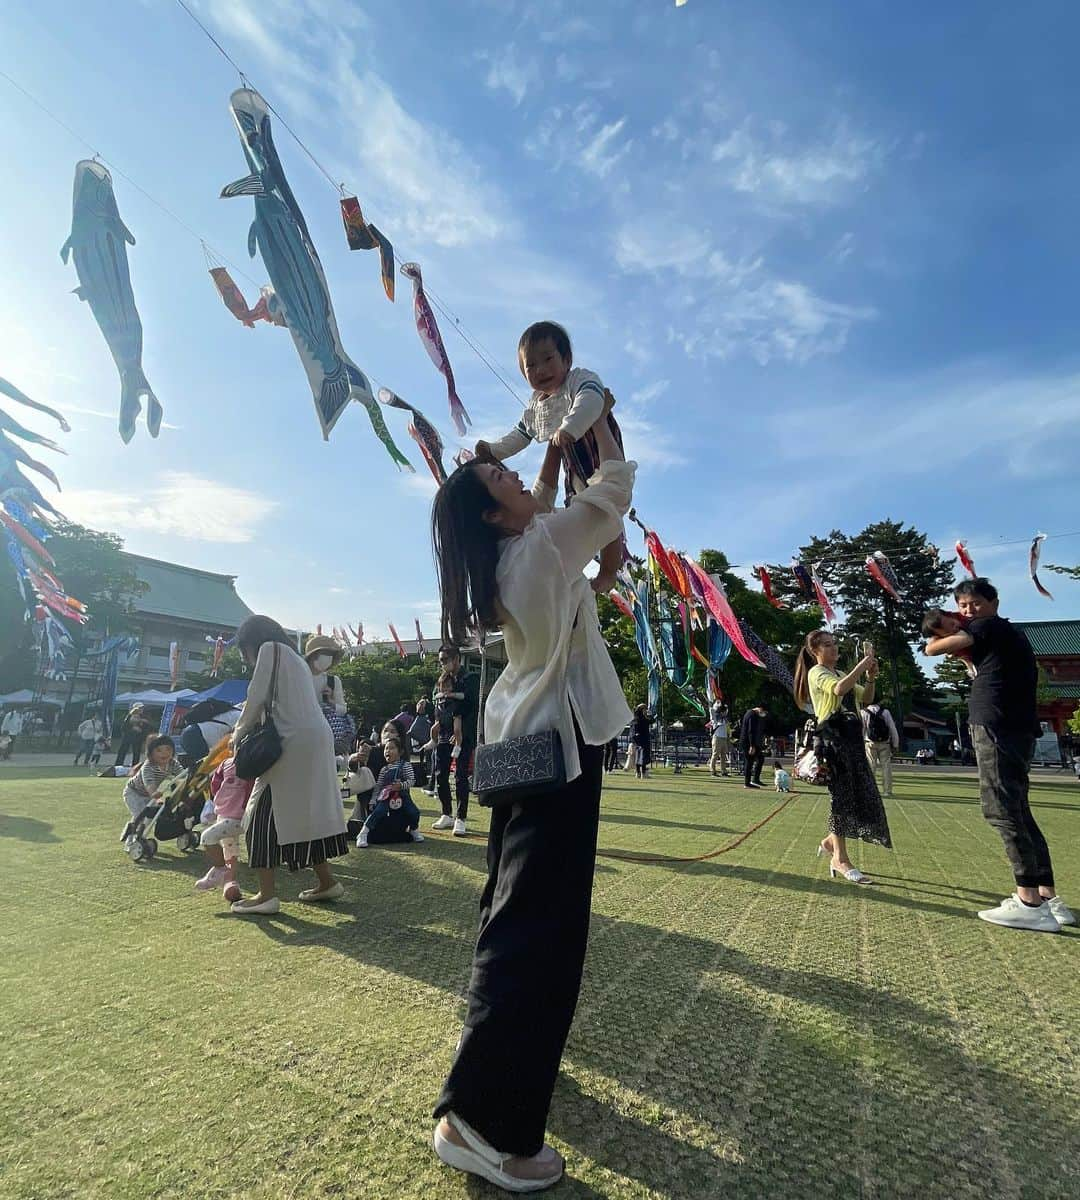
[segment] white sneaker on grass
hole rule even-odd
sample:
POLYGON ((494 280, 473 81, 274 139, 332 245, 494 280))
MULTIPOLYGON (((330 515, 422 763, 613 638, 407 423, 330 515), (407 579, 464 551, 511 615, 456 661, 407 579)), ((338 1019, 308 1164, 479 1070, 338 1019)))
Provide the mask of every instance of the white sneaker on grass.
POLYGON ((410 835, 413 842, 423 842, 425 839, 423 834, 418 829, 410 831, 410 835))
POLYGON ((1014 928, 1040 932, 1059 932, 1061 927, 1051 910, 1047 901, 1036 907, 1028 906, 1014 893, 1005 899, 998 907, 977 912, 979 918, 993 924, 1014 928))
POLYGON ((1059 896, 1048 899, 1047 904, 1051 913, 1060 926, 1072 925, 1077 925, 1077 918, 1073 911, 1063 902, 1059 896))
POLYGON ((454 821, 451 816, 444 814, 437 818, 432 824, 431 828, 434 830, 444 830, 451 829, 454 825, 454 821))
POLYGON ((366 828, 362 828, 356 839, 356 846, 361 849, 368 848, 368 833, 366 828))
POLYGON ((462 837, 467 835, 467 829, 465 821, 460 818, 458 818, 453 821, 453 836, 462 837))

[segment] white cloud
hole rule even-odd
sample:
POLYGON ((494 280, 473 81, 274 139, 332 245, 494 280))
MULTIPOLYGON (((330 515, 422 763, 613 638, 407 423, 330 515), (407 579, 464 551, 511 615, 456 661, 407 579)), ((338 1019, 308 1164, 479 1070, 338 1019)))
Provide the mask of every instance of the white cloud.
POLYGON ((485 86, 493 91, 504 90, 513 97, 515 106, 520 105, 531 88, 535 87, 539 80, 539 72, 535 62, 525 63, 520 60, 515 46, 511 44, 500 52, 490 55, 484 54, 480 55, 481 61, 488 62, 488 70, 485 80, 485 86))
POLYGON ((670 386, 670 381, 666 379, 660 379, 632 393, 630 398, 633 403, 641 407, 646 407, 666 392, 670 386))
POLYGON ((622 158, 629 152, 633 143, 629 139, 619 144, 619 136, 626 123, 625 118, 603 125, 580 152, 580 160, 585 169, 601 178, 606 177, 622 158))
POLYGON ((879 168, 884 157, 884 148, 878 141, 852 131, 846 119, 840 119, 829 139, 798 145, 785 125, 777 121, 767 125, 760 134, 754 134, 752 121, 745 122, 712 147, 712 159, 722 168, 729 186, 740 192, 760 194, 763 198, 802 205, 835 203, 879 168))
POLYGON ((63 511, 70 519, 94 528, 107 529, 125 535, 132 531, 142 531, 209 543, 245 543, 254 541, 259 524, 278 507, 278 502, 256 493, 184 472, 166 471, 160 477, 160 482, 149 488, 134 488, 120 492, 94 489, 73 490, 64 495, 63 511))
POLYGON ((669 270, 686 280, 702 284, 700 291, 681 288, 678 319, 672 321, 668 340, 682 346, 691 357, 726 359, 742 349, 763 365, 774 358, 803 363, 820 354, 835 353, 844 347, 853 325, 877 315, 872 308, 826 300, 802 282, 781 278, 769 271, 762 256, 733 260, 715 247, 707 233, 689 228, 677 229, 658 221, 638 220, 617 230, 615 237, 615 255, 618 265, 628 273, 660 274, 669 270))

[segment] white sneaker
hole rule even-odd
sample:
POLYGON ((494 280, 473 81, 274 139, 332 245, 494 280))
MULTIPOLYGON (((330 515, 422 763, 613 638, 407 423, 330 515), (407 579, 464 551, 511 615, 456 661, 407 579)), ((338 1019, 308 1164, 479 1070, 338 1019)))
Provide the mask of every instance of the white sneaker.
POLYGON ((1059 932, 1061 927, 1046 901, 1036 908, 1024 904, 1017 895, 1013 893, 995 908, 979 911, 977 915, 983 920, 997 925, 1042 932, 1059 932))
POLYGON ((453 821, 453 835, 457 837, 466 836, 467 832, 466 824, 464 820, 458 818, 453 821))
POLYGON ((431 828, 434 830, 444 830, 451 829, 455 824, 453 818, 448 815, 440 815, 432 824, 431 828))
POLYGON ((1047 900, 1047 904, 1051 913, 1060 926, 1073 925, 1077 925, 1077 918, 1073 911, 1062 901, 1060 897, 1056 896, 1047 900))
POLYGON ((410 831, 410 835, 413 842, 423 842, 425 839, 423 834, 418 829, 410 831))
POLYGON ((356 846, 361 849, 368 848, 368 834, 366 829, 361 829, 361 830, 356 839, 356 846))

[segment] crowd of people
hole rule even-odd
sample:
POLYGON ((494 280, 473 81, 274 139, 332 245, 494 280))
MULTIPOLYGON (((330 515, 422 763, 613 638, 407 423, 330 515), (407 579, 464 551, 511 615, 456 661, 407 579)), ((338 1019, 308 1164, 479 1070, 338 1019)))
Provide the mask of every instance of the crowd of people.
MULTIPOLYGON (((415 787, 438 799, 440 812, 431 828, 460 836, 467 832, 471 761, 479 740, 480 700, 475 677, 463 671, 459 647, 500 630, 508 659, 483 708, 483 743, 504 750, 512 780, 481 792, 492 813, 464 1027, 434 1110, 434 1150, 443 1162, 515 1192, 548 1188, 563 1174, 564 1160, 544 1139, 549 1106, 580 988, 587 944, 604 772, 619 769, 619 734, 630 727, 625 768, 645 780, 653 761, 652 715, 642 703, 631 713, 600 632, 595 597, 618 564, 637 468, 625 459, 610 396, 593 373, 575 367, 566 331, 546 321, 525 331, 518 348, 522 370, 535 392, 518 428, 493 445, 482 442, 439 488, 432 510, 432 536, 441 590, 443 643, 437 688, 340 753, 345 700, 333 671, 340 649, 319 634, 299 653, 281 625, 265 616, 249 617, 237 632, 237 645, 252 674, 248 693, 214 774, 212 811, 203 839, 209 865, 199 890, 222 887, 234 913, 255 916, 279 912, 278 870, 311 869, 315 879, 299 899, 326 903, 345 895, 332 865, 350 852, 391 841, 423 842, 415 787), (547 446, 538 477, 530 489, 502 460, 535 440, 547 446), (247 750, 273 723, 278 756, 253 779, 240 778, 247 750), (241 839, 259 884, 255 895, 241 897, 235 871, 241 839), (530 759, 529 745, 552 747, 553 761, 530 759), (353 811, 346 819, 338 770, 341 763, 353 811), (561 473, 568 503, 554 507, 561 473), (591 581, 583 572, 597 557, 601 573, 591 581)), ((774 790, 788 795, 797 779, 828 788, 828 815, 818 854, 827 858, 830 875, 863 887, 873 882, 849 857, 852 840, 892 848, 887 810, 898 731, 875 695, 880 664, 869 644, 851 670, 842 670, 836 636, 821 628, 808 634, 795 662, 794 699, 811 714, 797 745, 794 771, 786 770, 782 745, 768 739, 766 706, 754 704, 736 724, 722 700, 710 709, 711 775, 727 776, 737 754, 745 789, 759 790, 767 755, 772 758, 774 790)), ((1076 920, 1055 891, 1050 852, 1027 799, 1035 735, 1035 662, 1025 638, 997 613, 997 595, 989 581, 974 578, 955 589, 960 612, 930 614, 928 653, 961 656, 972 674, 971 723, 984 815, 1002 836, 1016 890, 1001 906, 977 914, 993 924, 1050 932, 1076 920)), ((122 732, 117 762, 145 742, 145 753, 123 788, 132 821, 179 773, 170 737, 146 737, 135 714, 122 732)), ((91 752, 101 736, 93 723, 80 731, 80 758, 91 752)))

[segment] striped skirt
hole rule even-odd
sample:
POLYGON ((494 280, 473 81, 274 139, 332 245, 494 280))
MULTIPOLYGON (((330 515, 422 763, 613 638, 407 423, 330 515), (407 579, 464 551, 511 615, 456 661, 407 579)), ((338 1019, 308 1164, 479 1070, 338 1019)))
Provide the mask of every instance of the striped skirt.
POLYGON ((349 842, 345 833, 308 841, 279 845, 273 813, 271 789, 267 786, 258 799, 255 812, 246 833, 246 842, 249 866, 255 869, 274 869, 284 862, 290 871, 322 864, 331 859, 348 856, 349 842))

